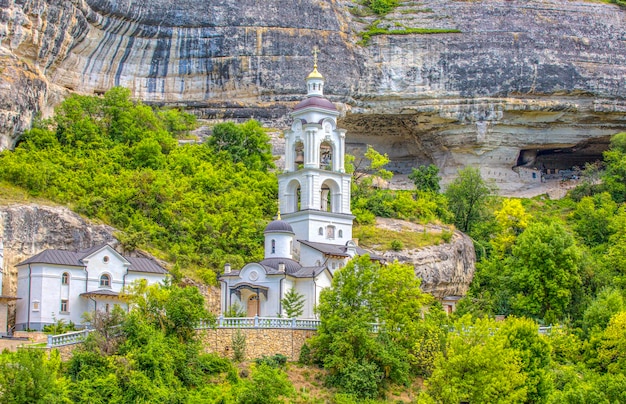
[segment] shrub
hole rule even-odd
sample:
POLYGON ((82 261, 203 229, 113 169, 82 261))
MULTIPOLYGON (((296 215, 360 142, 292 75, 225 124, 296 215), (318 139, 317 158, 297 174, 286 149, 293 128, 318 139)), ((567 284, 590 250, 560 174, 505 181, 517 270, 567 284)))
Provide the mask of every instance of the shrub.
POLYGON ((239 362, 244 360, 246 355, 246 336, 240 331, 242 330, 237 330, 235 334, 233 334, 231 339, 233 348, 233 360, 239 362))
POLYGON ((283 368, 287 361, 287 357, 282 354, 276 354, 272 356, 266 356, 264 355, 260 358, 256 358, 255 361, 257 365, 266 365, 273 368, 283 368))
POLYGON ((400 251, 404 249, 404 245, 402 242, 402 241, 394 239, 394 240, 391 241, 391 249, 394 251, 400 251))

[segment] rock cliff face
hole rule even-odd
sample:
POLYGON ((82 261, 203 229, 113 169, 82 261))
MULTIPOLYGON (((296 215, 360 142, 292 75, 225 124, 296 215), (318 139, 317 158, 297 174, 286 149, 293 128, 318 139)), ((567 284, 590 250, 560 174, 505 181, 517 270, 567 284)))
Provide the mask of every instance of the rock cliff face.
MULTIPOLYGON (((474 275, 476 258, 473 243, 469 237, 463 233, 455 231, 452 236, 450 242, 412 250, 378 252, 390 261, 397 260, 402 263, 414 265, 416 276, 422 279, 422 290, 438 298, 449 296, 464 296, 467 292, 474 275)), ((431 232, 441 232, 443 228, 433 225, 424 226, 417 224, 394 219, 387 219, 377 218, 377 226, 398 231, 431 232)))
POLYGON ((391 156, 393 169, 402 174, 419 164, 435 162, 446 177, 464 165, 480 165, 484 176, 494 179, 502 189, 515 188, 538 180, 528 168, 563 169, 598 157, 612 134, 626 129, 626 11, 617 6, 594 2, 549 0, 409 0, 377 24, 381 27, 455 29, 460 33, 425 35, 384 35, 372 37, 366 46, 358 44, 358 35, 379 17, 363 15, 363 8, 350 0, 179 0, 114 1, 108 0, 0 0, 0 148, 12 147, 36 112, 50 113, 50 108, 70 92, 101 93, 115 85, 128 86, 136 97, 147 102, 191 107, 198 116, 206 119, 257 118, 275 127, 285 127, 285 115, 304 92, 303 77, 311 68, 310 50, 315 43, 321 47, 320 68, 327 80, 326 92, 343 112, 342 126, 348 128, 348 143, 357 151, 369 143, 391 156))
POLYGON ((8 206, 0 206, 0 237, 4 243, 4 266, 3 289, 2 294, 15 296, 17 288, 17 275, 16 264, 46 249, 67 249, 72 250, 88 248, 101 243, 109 243, 113 246, 117 245, 117 241, 113 236, 114 229, 109 226, 92 224, 68 209, 63 207, 55 207, 39 205, 12 205, 8 206))

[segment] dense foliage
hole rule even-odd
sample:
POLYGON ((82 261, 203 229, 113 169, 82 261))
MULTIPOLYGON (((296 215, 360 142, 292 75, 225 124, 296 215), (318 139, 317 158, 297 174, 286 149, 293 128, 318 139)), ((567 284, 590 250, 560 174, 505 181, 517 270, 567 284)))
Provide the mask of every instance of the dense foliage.
POLYGON ((96 330, 90 334, 86 342, 75 349, 70 360, 62 364, 56 351, 49 356, 39 349, 22 349, 15 353, 4 352, 0 356, 0 403, 22 404, 31 403, 234 403, 279 403, 281 396, 291 396, 294 391, 283 370, 268 360, 261 361, 251 369, 250 375, 241 379, 230 360, 213 354, 206 354, 195 332, 185 332, 199 320, 208 318, 202 297, 195 287, 180 288, 174 285, 153 285, 137 284, 124 296, 133 309, 128 313, 116 306, 112 313, 96 312, 93 320, 96 330))
MULTIPOLYGON (((182 268, 197 267, 219 269, 226 261, 236 266, 253 259, 260 259, 262 252, 262 231, 266 222, 276 211, 276 177, 267 171, 273 164, 268 154, 267 136, 256 122, 252 121, 242 125, 228 124, 217 125, 214 130, 219 136, 208 144, 192 144, 178 145, 177 138, 187 136, 195 123, 195 118, 177 110, 156 110, 130 99, 128 89, 114 88, 101 97, 71 96, 58 107, 52 120, 40 123, 25 135, 14 151, 0 153, 0 179, 27 188, 32 195, 40 195, 61 203, 68 203, 78 212, 104 221, 123 231, 118 237, 128 247, 156 248, 168 253, 167 258, 182 268), (241 141, 250 147, 243 151, 231 143, 241 141)), ((200 270, 201 277, 208 282, 215 276, 200 270)))

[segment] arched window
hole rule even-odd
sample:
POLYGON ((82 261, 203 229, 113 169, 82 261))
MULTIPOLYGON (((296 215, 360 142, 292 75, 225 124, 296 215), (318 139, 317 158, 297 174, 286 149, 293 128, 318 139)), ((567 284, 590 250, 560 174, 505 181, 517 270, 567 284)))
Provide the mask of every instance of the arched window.
POLYGON ((100 278, 100 287, 110 288, 111 286, 111 279, 109 275, 107 274, 102 274, 100 278))
POLYGON ((340 230, 338 230, 338 238, 343 238, 343 232, 340 228, 340 230))
POLYGON ((68 285, 69 283, 69 274, 66 272, 65 271, 62 275, 61 280, 62 285, 68 285))
POLYGON ((276 242, 273 238, 271 241, 271 254, 275 254, 276 250, 276 242))
POLYGON ((297 141, 294 146, 295 157, 294 160, 294 170, 298 170, 298 169, 302 168, 305 161, 304 156, 304 145, 302 141, 297 141))
POLYGON ((330 239, 334 239, 335 237, 335 227, 333 226, 327 226, 326 231, 326 238, 330 239))
POLYGON ((318 235, 323 235, 324 233, 323 234, 323 229, 321 226, 318 230, 318 235))
POLYGON ((329 142, 323 141, 320 146, 320 169, 327 170, 332 170, 332 161, 333 159, 332 146, 329 142))

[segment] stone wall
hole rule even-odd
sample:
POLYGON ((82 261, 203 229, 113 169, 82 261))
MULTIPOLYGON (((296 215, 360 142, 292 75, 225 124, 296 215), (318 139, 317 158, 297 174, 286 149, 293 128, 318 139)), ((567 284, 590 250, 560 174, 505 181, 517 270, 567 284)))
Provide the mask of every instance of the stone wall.
MULTIPOLYGON (((233 348, 232 339, 233 335, 239 331, 245 335, 246 339, 246 360, 252 360, 260 357, 264 355, 269 356, 276 354, 281 354, 286 355, 289 361, 297 361, 299 357, 301 348, 307 339, 315 335, 316 331, 312 330, 272 329, 209 329, 196 331, 204 347, 204 351, 208 353, 214 353, 224 357, 233 358, 233 348)), ((71 358, 73 350, 77 348, 81 344, 71 344, 56 348, 59 352, 63 361, 67 361, 71 358)))
POLYGON ((299 357, 301 348, 307 339, 314 335, 317 331, 309 330, 277 329, 210 329, 198 331, 206 352, 211 352, 229 358, 233 358, 233 336, 238 332, 244 333, 246 340, 246 345, 245 356, 246 360, 254 359, 264 355, 269 356, 276 354, 282 354, 288 357, 289 361, 297 361, 299 357))

